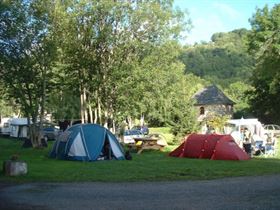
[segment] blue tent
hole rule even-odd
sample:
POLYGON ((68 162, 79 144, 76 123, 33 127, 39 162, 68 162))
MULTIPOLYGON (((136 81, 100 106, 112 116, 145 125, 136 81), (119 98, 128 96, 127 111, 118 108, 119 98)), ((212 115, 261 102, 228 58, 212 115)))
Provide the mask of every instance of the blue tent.
POLYGON ((50 153, 50 157, 54 158, 72 160, 91 161, 112 159, 123 160, 125 159, 124 152, 122 147, 115 136, 111 132, 105 128, 99 125, 95 124, 77 124, 69 128, 60 135, 54 144, 51 152, 50 153))

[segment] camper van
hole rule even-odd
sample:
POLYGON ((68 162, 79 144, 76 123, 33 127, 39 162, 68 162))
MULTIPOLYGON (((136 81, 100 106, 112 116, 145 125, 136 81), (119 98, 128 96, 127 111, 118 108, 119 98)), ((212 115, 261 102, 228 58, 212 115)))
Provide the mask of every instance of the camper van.
POLYGON ((247 119, 242 118, 240 119, 234 119, 228 120, 228 121, 225 127, 225 132, 226 134, 230 134, 233 137, 237 144, 241 146, 242 147, 243 138, 242 137, 242 131, 243 129, 247 129, 250 133, 254 142, 261 141, 263 142, 265 139, 265 132, 264 128, 262 124, 259 120, 255 118, 247 119))
POLYGON ((10 122, 10 136, 13 137, 20 138, 24 138, 28 137, 28 125, 27 118, 12 118, 10 122))
POLYGON ((11 118, 1 118, 0 125, 0 134, 3 135, 10 135, 10 126, 11 118))
POLYGON ((225 133, 228 134, 232 133, 234 131, 241 131, 241 129, 245 127, 249 129, 249 130, 253 135, 257 135, 261 137, 264 137, 265 132, 264 128, 262 124, 259 120, 255 118, 247 119, 242 118, 240 119, 234 119, 228 120, 227 124, 225 127, 225 133))
POLYGON ((234 139, 242 148, 242 135, 241 129, 247 130, 251 133, 253 154, 256 155, 262 155, 260 154, 269 155, 273 155, 275 154, 276 142, 275 138, 274 138, 267 134, 267 132, 264 127, 258 119, 246 119, 240 118, 242 119, 233 120, 229 120, 227 125, 225 129, 234 139))

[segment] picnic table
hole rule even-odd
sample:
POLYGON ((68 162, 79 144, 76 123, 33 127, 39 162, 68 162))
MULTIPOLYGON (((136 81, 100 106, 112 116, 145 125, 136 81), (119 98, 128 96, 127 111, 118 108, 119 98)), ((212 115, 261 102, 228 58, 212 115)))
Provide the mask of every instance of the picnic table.
POLYGON ((138 151, 137 150, 137 154, 141 154, 143 150, 155 149, 156 150, 162 150, 164 146, 162 145, 160 145, 156 142, 158 142, 159 138, 151 137, 136 137, 132 139, 136 140, 135 141, 135 144, 138 151))

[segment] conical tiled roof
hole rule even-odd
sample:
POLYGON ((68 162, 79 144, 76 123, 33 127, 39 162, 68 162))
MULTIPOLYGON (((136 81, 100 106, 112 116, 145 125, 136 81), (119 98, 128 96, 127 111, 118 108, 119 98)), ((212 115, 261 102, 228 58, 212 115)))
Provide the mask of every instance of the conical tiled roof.
POLYGON ((214 85, 212 85, 207 87, 206 87, 200 91, 195 94, 194 97, 196 100, 196 105, 214 105, 221 104, 228 105, 232 105, 235 103, 230 99, 219 89, 214 85))

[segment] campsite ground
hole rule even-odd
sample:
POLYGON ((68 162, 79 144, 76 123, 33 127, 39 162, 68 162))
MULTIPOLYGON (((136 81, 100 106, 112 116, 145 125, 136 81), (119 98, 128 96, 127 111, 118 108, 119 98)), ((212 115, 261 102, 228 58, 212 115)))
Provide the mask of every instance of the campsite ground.
POLYGON ((194 181, 154 182, 137 182, 115 183, 101 183, 99 182, 93 183, 31 183, 16 185, 6 186, 0 190, 0 210, 32 210, 36 209, 47 210, 53 209, 84 210, 88 210, 92 209, 97 210, 118 209, 122 210, 139 209, 151 210, 160 209, 181 209, 234 210, 238 209, 255 210, 263 210, 267 209, 272 210, 280 209, 280 176, 276 175, 271 175, 267 176, 245 177, 227 178, 214 180, 194 181))
POLYGON ((202 159, 174 158, 168 157, 169 148, 163 152, 155 151, 146 151, 140 155, 133 153, 133 161, 102 161, 93 163, 68 161, 62 161, 48 158, 48 153, 51 147, 39 150, 21 148, 22 142, 12 139, 0 139, 0 163, 9 158, 14 154, 18 154, 22 160, 27 161, 29 171, 26 176, 14 177, 6 177, 0 172, 0 210, 13 210, 21 209, 25 210, 36 209, 46 210, 53 209, 122 209, 253 209, 280 209, 280 175, 279 147, 277 154, 272 157, 256 157, 249 161, 214 161, 202 159))
POLYGON ((48 158, 48 154, 52 147, 51 142, 46 149, 21 148, 22 142, 18 140, 0 138, 0 165, 3 165, 3 162, 15 155, 19 156, 19 160, 27 161, 28 167, 28 174, 24 176, 14 177, 10 177, 4 176, 4 173, 0 173, 0 182, 22 183, 25 182, 113 182, 148 181, 167 181, 190 180, 208 180, 228 177, 253 176, 280 174, 279 160, 280 156, 280 149, 278 148, 276 156, 266 157, 255 157, 251 160, 247 161, 216 161, 205 159, 174 158, 168 156, 169 152, 177 146, 167 147, 165 151, 146 151, 138 155, 132 152, 132 161, 103 161, 91 162, 67 161, 48 158))

